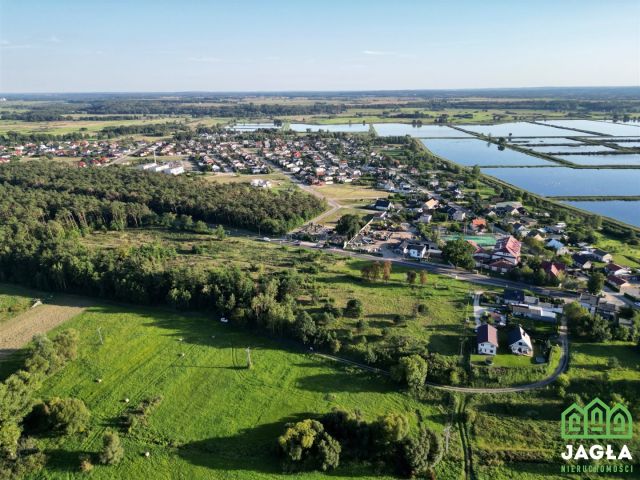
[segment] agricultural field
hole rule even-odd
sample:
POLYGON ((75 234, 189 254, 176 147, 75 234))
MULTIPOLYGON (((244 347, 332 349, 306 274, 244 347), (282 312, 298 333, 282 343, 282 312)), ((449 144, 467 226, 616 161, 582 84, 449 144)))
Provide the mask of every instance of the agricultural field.
MULTIPOLYGON (((47 479, 81 478, 78 468, 78 455, 99 450, 102 433, 108 428, 118 428, 120 419, 129 407, 151 398, 161 399, 143 421, 121 436, 126 453, 124 461, 112 467, 96 466, 90 476, 97 479, 128 478, 251 479, 272 478, 282 471, 273 452, 276 438, 283 432, 286 422, 328 412, 335 407, 361 411, 364 418, 371 420, 390 411, 401 412, 410 419, 411 428, 416 428, 419 416, 432 429, 441 433, 447 418, 446 410, 433 404, 418 402, 397 391, 397 386, 388 380, 290 349, 276 340, 250 335, 222 324, 212 315, 180 315, 165 310, 103 306, 92 308, 66 323, 64 328, 75 328, 80 334, 79 358, 46 382, 40 393, 42 397, 72 396, 83 400, 92 413, 90 427, 86 433, 61 439, 43 438, 48 458, 47 479), (246 369, 249 346, 253 368, 246 369)), ((453 435, 448 452, 440 467, 447 475, 438 478, 458 478, 461 470, 460 448, 453 435)), ((345 464, 332 473, 332 478, 392 478, 374 473, 370 467, 345 464)), ((321 473, 304 473, 294 478, 322 478, 321 473)))

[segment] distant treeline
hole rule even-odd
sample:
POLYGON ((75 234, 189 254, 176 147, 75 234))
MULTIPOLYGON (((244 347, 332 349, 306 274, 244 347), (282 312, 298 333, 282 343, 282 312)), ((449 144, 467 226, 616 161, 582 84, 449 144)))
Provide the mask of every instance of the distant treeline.
POLYGON ((237 118, 294 115, 337 114, 345 111, 346 106, 319 102, 309 105, 271 104, 257 104, 249 103, 222 105, 193 104, 195 103, 184 104, 184 100, 167 100, 163 101, 149 100, 106 100, 93 102, 79 108, 79 112, 98 115, 110 114, 132 114, 139 115, 143 114, 186 115, 197 117, 207 116, 237 118))

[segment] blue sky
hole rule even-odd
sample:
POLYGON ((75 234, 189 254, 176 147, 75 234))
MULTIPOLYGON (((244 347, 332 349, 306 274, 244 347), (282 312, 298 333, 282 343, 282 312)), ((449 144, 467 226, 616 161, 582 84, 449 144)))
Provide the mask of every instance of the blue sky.
POLYGON ((163 91, 242 91, 402 89, 567 86, 640 85, 640 0, 437 1, 369 0, 277 1, 114 0, 106 1, 75 1, 0 0, 0 92, 163 91))

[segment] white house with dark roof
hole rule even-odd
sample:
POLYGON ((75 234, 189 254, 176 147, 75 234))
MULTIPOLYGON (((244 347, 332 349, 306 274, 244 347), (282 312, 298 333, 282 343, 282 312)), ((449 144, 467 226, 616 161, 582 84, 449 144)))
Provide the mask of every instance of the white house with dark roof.
POLYGON ((508 339, 508 343, 511 350, 513 354, 520 355, 525 355, 529 356, 533 355, 533 346, 529 335, 523 330, 521 326, 518 327, 509 332, 508 339))
POLYGON ((496 355, 498 346, 498 337, 496 328, 488 324, 481 324, 477 330, 477 348, 478 354, 491 355, 496 355))

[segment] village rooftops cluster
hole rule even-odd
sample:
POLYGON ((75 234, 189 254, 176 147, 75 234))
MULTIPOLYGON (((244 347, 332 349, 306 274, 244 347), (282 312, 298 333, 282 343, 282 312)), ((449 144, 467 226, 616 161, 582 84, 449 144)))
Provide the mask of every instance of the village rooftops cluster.
POLYGON ((77 140, 75 141, 53 141, 38 143, 31 142, 13 146, 0 145, 0 163, 5 163, 16 157, 20 158, 24 157, 28 158, 39 157, 80 158, 79 166, 106 164, 118 158, 130 155, 137 151, 146 142, 124 142, 100 140, 101 141, 77 140))

